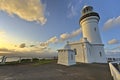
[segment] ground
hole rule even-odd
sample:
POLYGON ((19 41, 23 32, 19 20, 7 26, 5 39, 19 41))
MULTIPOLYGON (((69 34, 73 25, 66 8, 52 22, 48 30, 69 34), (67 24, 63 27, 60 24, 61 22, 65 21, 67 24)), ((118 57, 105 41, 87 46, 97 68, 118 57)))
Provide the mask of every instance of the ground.
POLYGON ((34 63, 24 64, 8 65, 0 66, 0 80, 112 80, 110 73, 109 67, 108 64, 86 64, 80 63, 76 65, 72 66, 65 66, 56 64, 56 62, 50 62, 52 63, 42 64, 36 64, 34 63))

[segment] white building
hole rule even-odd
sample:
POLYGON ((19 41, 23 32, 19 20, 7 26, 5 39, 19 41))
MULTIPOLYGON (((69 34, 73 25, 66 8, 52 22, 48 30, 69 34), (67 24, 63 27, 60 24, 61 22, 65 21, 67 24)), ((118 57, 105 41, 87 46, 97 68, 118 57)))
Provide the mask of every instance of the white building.
POLYGON ((58 52, 59 52, 58 59, 58 64, 69 65, 67 66, 72 65, 76 64, 75 59, 75 54, 74 50, 72 50, 69 44, 70 43, 67 43, 64 48, 65 49, 59 49, 58 52))
POLYGON ((84 6, 82 10, 82 15, 80 19, 80 23, 82 30, 83 38, 79 39, 81 40, 77 42, 73 42, 67 43, 67 47, 68 45, 69 47, 68 46, 66 50, 66 46, 64 49, 59 49, 58 52, 58 64, 69 65, 67 66, 75 64, 75 62, 90 63, 107 63, 106 58, 104 50, 104 44, 102 44, 102 43, 99 31, 98 24, 98 23, 100 19, 99 14, 93 11, 93 7, 91 6, 84 6))

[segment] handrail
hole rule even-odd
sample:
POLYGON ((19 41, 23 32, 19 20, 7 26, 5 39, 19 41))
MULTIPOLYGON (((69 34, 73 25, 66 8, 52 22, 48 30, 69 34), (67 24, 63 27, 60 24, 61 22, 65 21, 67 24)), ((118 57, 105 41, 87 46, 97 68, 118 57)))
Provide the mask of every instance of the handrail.
POLYGON ((114 80, 120 80, 120 71, 112 64, 115 64, 120 63, 120 62, 110 62, 109 65, 111 73, 112 76, 114 80))

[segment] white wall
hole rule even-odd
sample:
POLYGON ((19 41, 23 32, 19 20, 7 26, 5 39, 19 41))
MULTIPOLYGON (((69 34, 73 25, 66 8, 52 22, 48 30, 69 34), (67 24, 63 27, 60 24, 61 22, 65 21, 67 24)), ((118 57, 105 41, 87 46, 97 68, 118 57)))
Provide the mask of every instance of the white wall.
POLYGON ((107 62, 106 57, 104 51, 104 47, 103 46, 105 45, 101 44, 91 44, 87 42, 81 43, 83 42, 78 42, 80 43, 70 43, 72 49, 76 49, 77 53, 76 57, 75 55, 76 61, 76 62, 91 63, 95 62, 98 63, 106 63, 107 62), (100 57, 100 53, 101 51, 101 55, 100 57))
POLYGON ((71 43, 70 46, 71 44, 71 49, 74 49, 72 50, 76 49, 76 53, 77 53, 75 56, 76 63, 77 62, 85 62, 85 56, 83 46, 83 44, 79 42, 75 43, 71 43))
POLYGON ((104 51, 104 47, 103 46, 105 45, 99 44, 95 44, 97 45, 93 44, 92 47, 93 60, 93 62, 103 63, 107 63, 106 56, 104 51), (100 54, 101 51, 101 56, 100 54))
POLYGON ((58 64, 67 65, 68 66, 76 64, 75 59, 75 54, 73 50, 67 49, 61 49, 63 50, 58 50, 58 64))
POLYGON ((75 52, 70 50, 66 51, 68 52, 68 65, 72 65, 76 64, 75 57, 75 52))
POLYGON ((94 55, 92 53, 92 46, 88 43, 84 43, 84 49, 86 50, 84 50, 86 53, 86 59, 87 57, 86 63, 92 63, 94 60, 94 55))
POLYGON ((61 51, 58 51, 58 64, 67 64, 68 62, 68 56, 67 51, 63 50, 59 50, 61 51))
POLYGON ((120 72, 113 66, 114 65, 112 64, 117 62, 114 62, 110 63, 109 62, 109 66, 110 68, 111 74, 114 80, 120 80, 120 72))
POLYGON ((94 44, 95 43, 102 43, 99 31, 98 24, 98 19, 100 19, 96 16, 90 16, 92 17, 88 17, 82 20, 80 23, 82 27, 83 37, 86 37, 89 42, 94 44), (96 32, 95 30, 96 27, 96 32))

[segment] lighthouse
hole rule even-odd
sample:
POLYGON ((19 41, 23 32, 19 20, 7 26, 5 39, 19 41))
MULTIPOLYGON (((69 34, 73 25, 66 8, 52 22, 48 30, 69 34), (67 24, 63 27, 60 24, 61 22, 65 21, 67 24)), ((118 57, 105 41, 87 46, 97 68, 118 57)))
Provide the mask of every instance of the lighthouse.
POLYGON ((88 48, 89 45, 89 48, 91 44, 91 46, 90 50, 87 50, 86 54, 88 62, 90 61, 90 62, 105 63, 106 63, 106 58, 104 50, 104 44, 102 42, 100 34, 98 25, 100 18, 99 14, 98 13, 94 11, 92 6, 84 6, 81 12, 82 15, 81 16, 79 22, 82 29, 83 38, 86 38, 90 45, 86 44, 86 48, 88 48), (91 53, 92 56, 87 56, 91 53))
POLYGON ((58 52, 58 64, 66 65, 68 66, 76 64, 75 62, 86 63, 105 63, 107 62, 106 57, 104 50, 104 44, 102 42, 100 34, 98 25, 100 18, 99 14, 98 13, 94 11, 92 6, 84 6, 81 12, 82 15, 81 16, 79 21, 80 27, 81 27, 83 36, 82 37, 79 41, 73 42, 71 42, 67 43, 67 46, 69 45, 69 48, 67 47, 67 50, 65 46, 64 49, 59 49, 58 52))
POLYGON ((81 13, 82 13, 82 15, 80 19, 80 24, 82 28, 83 36, 83 37, 87 38, 88 41, 92 44, 101 44, 102 43, 99 31, 98 27, 98 23, 100 19, 100 18, 99 14, 93 11, 93 7, 91 6, 84 6, 81 13))

